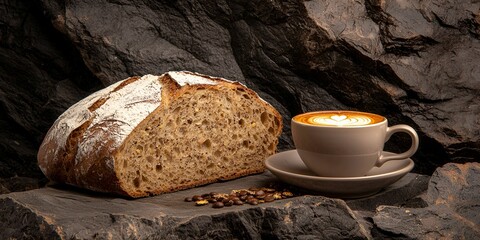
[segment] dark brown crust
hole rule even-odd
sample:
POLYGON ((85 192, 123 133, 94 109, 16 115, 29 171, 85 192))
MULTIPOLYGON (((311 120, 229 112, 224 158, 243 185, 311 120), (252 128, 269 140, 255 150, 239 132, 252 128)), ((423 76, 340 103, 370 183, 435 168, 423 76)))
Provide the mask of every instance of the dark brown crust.
MULTIPOLYGON (((68 137, 65 146, 59 146, 54 138, 47 138, 51 133, 51 129, 47 134, 39 149, 38 156, 39 165, 45 168, 46 177, 55 182, 64 183, 96 191, 116 193, 123 195, 129 195, 120 188, 119 181, 116 175, 107 164, 110 160, 113 164, 112 152, 108 150, 109 143, 103 145, 99 155, 84 159, 79 164, 75 164, 75 156, 77 155, 78 147, 84 140, 82 137, 86 130, 91 124, 91 119, 86 121, 80 126, 72 131, 68 137), (57 155, 48 155, 47 152, 50 149, 58 149, 57 155), (82 172, 81 169, 88 169, 82 172)), ((106 102, 108 98, 102 97, 86 109, 93 112, 106 102)), ((137 81, 141 77, 132 77, 127 79, 114 89, 112 92, 117 91, 127 85, 137 81)), ((92 127, 93 131, 107 127, 113 131, 116 129, 112 126, 97 125, 92 127)), ((101 131, 96 134, 107 134, 108 132, 101 131)), ((109 139, 107 135, 103 139, 109 139)))
POLYGON ((95 125, 91 127, 91 134, 106 140, 106 143, 100 146, 96 146, 97 155, 82 159, 76 166, 76 170, 75 174, 77 178, 82 180, 77 181, 75 185, 97 191, 108 192, 113 192, 122 194, 124 192, 119 185, 119 180, 116 174, 113 170, 113 168, 108 166, 109 161, 113 167, 113 153, 109 146, 113 145, 112 140, 108 135, 118 130, 114 122, 104 122, 104 123, 95 125), (105 131, 102 129, 109 129, 109 131, 105 131))
POLYGON ((138 76, 135 76, 131 77, 127 79, 117 86, 112 92, 115 92, 132 83, 140 79, 140 77, 138 76))
POLYGON ((168 75, 165 75, 164 77, 160 79, 160 80, 162 84, 162 100, 160 108, 163 109, 167 108, 171 103, 174 100, 175 96, 181 88, 181 86, 168 75))
MULTIPOLYGON (((96 191, 111 193, 115 193, 126 196, 130 195, 122 189, 119 178, 114 170, 113 165, 115 160, 114 157, 118 149, 111 150, 110 147, 113 143, 108 142, 101 146, 97 146, 98 155, 89 157, 78 163, 76 168, 77 170, 75 175, 78 179, 82 179, 82 181, 77 181, 74 185, 96 191), (89 169, 86 171, 82 172, 78 169, 89 169), (110 162, 112 166, 108 166, 110 162)), ((103 135, 101 138, 111 142, 109 135, 113 132, 118 132, 116 122, 104 122, 93 126, 91 128, 92 135, 100 136, 103 135), (105 131, 104 129, 109 129, 109 131, 105 131)), ((141 78, 139 77, 135 76, 127 79, 114 89, 112 92, 116 92, 126 86, 135 82, 141 78)), ((97 106, 96 109, 101 106, 97 106)))

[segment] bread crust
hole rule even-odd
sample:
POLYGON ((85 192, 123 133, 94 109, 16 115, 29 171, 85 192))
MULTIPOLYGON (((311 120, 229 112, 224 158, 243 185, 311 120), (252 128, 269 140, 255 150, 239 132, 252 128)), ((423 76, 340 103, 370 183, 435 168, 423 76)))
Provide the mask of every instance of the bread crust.
POLYGON ((69 184, 96 191, 112 193, 133 197, 140 197, 185 189, 217 181, 232 179, 264 171, 264 167, 247 170, 221 176, 207 177, 201 180, 191 183, 175 185, 168 189, 154 189, 148 192, 138 192, 127 190, 126 183, 122 182, 116 160, 125 147, 125 142, 141 129, 145 127, 146 123, 153 114, 159 114, 183 94, 188 91, 196 91, 203 88, 208 89, 239 88, 272 113, 279 126, 275 131, 276 136, 280 135, 282 128, 281 115, 269 104, 262 99, 252 90, 239 83, 191 72, 168 72, 160 76, 131 77, 107 87, 91 95, 74 105, 58 118, 49 131, 39 149, 38 156, 38 164, 45 175, 52 181, 69 184), (130 95, 140 95, 135 98, 130 95), (122 99, 131 98, 127 101, 122 99))

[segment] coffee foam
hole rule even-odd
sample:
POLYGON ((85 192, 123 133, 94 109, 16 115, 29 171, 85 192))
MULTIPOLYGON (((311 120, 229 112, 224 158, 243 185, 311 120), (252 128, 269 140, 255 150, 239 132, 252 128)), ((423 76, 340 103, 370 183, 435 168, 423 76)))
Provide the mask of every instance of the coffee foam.
POLYGON ((312 112, 299 115, 294 117, 294 121, 319 126, 363 126, 378 123, 384 121, 384 117, 374 114, 361 112, 349 111, 324 111, 322 112, 312 112))

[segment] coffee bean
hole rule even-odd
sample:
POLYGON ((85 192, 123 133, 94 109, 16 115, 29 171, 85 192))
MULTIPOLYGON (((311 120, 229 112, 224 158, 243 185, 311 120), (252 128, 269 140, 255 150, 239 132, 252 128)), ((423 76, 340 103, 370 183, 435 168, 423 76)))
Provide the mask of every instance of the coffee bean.
POLYGON ((255 196, 258 196, 256 197, 260 196, 264 196, 265 194, 266 193, 262 190, 259 190, 255 192, 255 196))
POLYGON ((208 205, 206 204, 210 203, 206 200, 199 200, 194 203, 198 206, 208 205))
POLYGON ((229 202, 224 202, 224 206, 230 207, 231 206, 234 204, 234 201, 230 200, 227 201, 229 202))
POLYGON ((289 197, 293 197, 293 193, 292 193, 288 191, 284 191, 283 193, 282 191, 282 196, 284 196, 288 198, 289 197))
POLYGON ((282 194, 279 192, 277 192, 273 194, 274 199, 277 200, 282 199, 282 194))
POLYGON ((257 199, 251 199, 247 202, 251 205, 258 205, 258 203, 259 203, 257 199))
POLYGON ((183 200, 186 202, 191 202, 194 200, 190 197, 187 197, 183 200))
POLYGON ((214 208, 223 208, 224 206, 225 205, 221 202, 216 202, 211 206, 214 208))
POLYGON ((240 196, 244 196, 248 195, 248 192, 244 190, 240 191, 239 194, 240 196))
POLYGON ((267 193, 274 193, 277 191, 275 189, 271 188, 263 188, 262 190, 266 192, 267 193))
POLYGON ((235 201, 237 201, 241 199, 238 197, 232 197, 228 199, 235 201))
POLYGON ((267 194, 264 199, 265 202, 271 202, 275 200, 275 196, 274 198, 273 194, 267 194))
POLYGON ((208 201, 210 203, 216 203, 217 201, 217 199, 213 198, 209 198, 208 201))
POLYGON ((255 197, 258 199, 263 199, 265 196, 266 195, 264 191, 260 190, 255 193, 255 197))
POLYGON ((252 195, 248 195, 247 198, 247 200, 252 199, 254 199, 256 197, 252 195))
POLYGON ((199 195, 194 195, 192 198, 193 201, 197 201, 204 200, 202 199, 204 198, 199 195))
POLYGON ((246 201, 248 196, 246 195, 241 195, 239 198, 239 200, 244 201, 246 201))
POLYGON ((243 201, 239 200, 235 201, 234 200, 234 205, 242 205, 245 203, 243 201))
POLYGON ((255 197, 260 200, 260 199, 264 199, 266 195, 259 195, 255 197))

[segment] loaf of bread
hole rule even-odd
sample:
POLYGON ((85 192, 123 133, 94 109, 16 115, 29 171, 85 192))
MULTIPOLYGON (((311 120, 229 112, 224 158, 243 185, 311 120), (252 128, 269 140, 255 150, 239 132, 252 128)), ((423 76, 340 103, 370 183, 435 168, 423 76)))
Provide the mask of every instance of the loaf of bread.
POLYGON ((282 126, 281 116, 273 107, 259 97, 255 92, 239 83, 190 72, 168 72, 160 76, 147 75, 142 77, 132 77, 116 83, 92 94, 71 107, 58 118, 47 134, 38 152, 38 163, 44 174, 51 180, 97 191, 119 194, 132 197, 140 197, 165 193, 223 180, 231 179, 264 171, 263 159, 275 153, 282 126))

